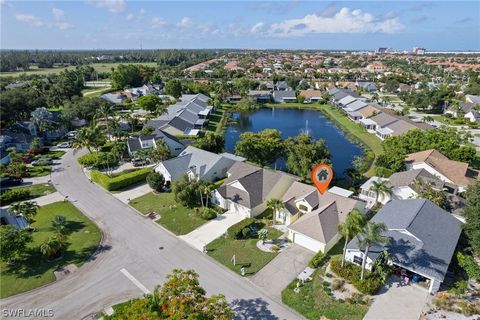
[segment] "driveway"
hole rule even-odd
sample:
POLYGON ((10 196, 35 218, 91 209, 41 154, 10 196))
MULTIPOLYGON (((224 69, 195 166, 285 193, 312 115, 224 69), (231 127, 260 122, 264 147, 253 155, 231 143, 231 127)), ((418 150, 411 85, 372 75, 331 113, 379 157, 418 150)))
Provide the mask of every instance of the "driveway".
POLYGON ((283 251, 250 279, 250 280, 263 289, 272 296, 279 298, 281 297, 281 291, 303 271, 308 264, 309 261, 315 253, 307 249, 296 244, 291 244, 288 248, 283 251))
POLYGON ((375 296, 375 300, 365 316, 363 320, 382 320, 386 319, 393 320, 418 320, 425 305, 429 294, 427 289, 414 284, 402 287, 397 286, 401 278, 392 275, 385 286, 380 290, 379 294, 375 296))
POLYGON ((124 203, 128 204, 130 200, 137 198, 153 191, 148 184, 145 183, 128 189, 121 192, 117 192, 111 194, 124 203))
POLYGON ((223 214, 218 216, 214 219, 207 223, 203 225, 186 235, 180 236, 180 238, 187 242, 189 245, 203 252, 203 247, 209 243, 216 239, 225 233, 229 227, 239 222, 246 218, 243 214, 236 212, 228 211, 223 214))

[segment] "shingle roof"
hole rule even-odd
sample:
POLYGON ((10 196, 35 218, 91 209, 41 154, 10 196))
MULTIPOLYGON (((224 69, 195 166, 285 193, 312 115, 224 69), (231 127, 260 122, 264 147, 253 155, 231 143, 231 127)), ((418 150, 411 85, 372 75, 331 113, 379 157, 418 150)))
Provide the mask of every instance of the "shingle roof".
POLYGON ((442 190, 445 183, 424 169, 415 169, 417 170, 412 170, 400 172, 395 173, 391 175, 389 179, 389 183, 391 186, 396 188, 408 186, 413 186, 416 179, 423 183, 428 183, 434 188, 438 190, 442 190))
POLYGON ((398 119, 384 112, 382 112, 370 118, 373 121, 378 125, 376 126, 383 127, 389 125, 396 121, 398 121, 398 119))
MULTIPOLYGON (((428 200, 422 199, 410 199, 408 200, 394 200, 388 203, 372 218, 371 222, 384 223, 389 230, 383 234, 391 238, 391 243, 385 246, 389 253, 394 256, 396 263, 410 270, 418 272, 432 278, 443 281, 461 233, 460 221, 447 212, 428 200)), ((383 246, 373 245, 369 257, 375 259, 384 248, 383 246)), ((353 239, 348 245, 348 249, 358 249, 357 239, 353 239)))

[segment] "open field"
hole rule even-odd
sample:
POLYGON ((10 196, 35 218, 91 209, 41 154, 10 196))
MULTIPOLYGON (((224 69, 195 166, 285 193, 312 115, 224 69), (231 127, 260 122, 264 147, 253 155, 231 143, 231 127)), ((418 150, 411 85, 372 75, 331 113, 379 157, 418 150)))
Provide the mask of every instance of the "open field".
MULTIPOLYGON (((7 72, 1 72, 0 77, 18 77, 22 75, 39 75, 58 74, 65 70, 74 70, 76 66, 70 66, 68 67, 64 67, 42 68, 37 68, 33 67, 30 69, 25 71, 7 72)), ((100 73, 105 72, 111 72, 111 69, 123 63, 92 63, 91 65, 96 71, 100 73)), ((130 63, 126 62, 125 64, 139 64, 146 65, 150 67, 154 67, 158 64, 156 62, 136 63, 130 63)))

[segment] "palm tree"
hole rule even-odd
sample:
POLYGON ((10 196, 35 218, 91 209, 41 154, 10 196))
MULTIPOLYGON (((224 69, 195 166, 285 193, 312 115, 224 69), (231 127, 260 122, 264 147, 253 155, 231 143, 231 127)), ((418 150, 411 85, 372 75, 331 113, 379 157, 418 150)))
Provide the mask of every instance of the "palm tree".
POLYGON ((10 214, 18 216, 23 216, 27 222, 28 224, 28 228, 30 228, 30 225, 33 221, 33 219, 37 212, 39 207, 37 203, 33 201, 27 201, 23 202, 18 202, 11 205, 8 210, 10 214))
POLYGON ((108 135, 110 133, 109 126, 109 117, 113 115, 114 113, 114 109, 111 105, 107 104, 103 105, 99 108, 99 109, 96 116, 98 116, 104 118, 106 125, 106 129, 108 135))
POLYGON ((40 252, 44 255, 49 257, 53 257, 59 253, 65 248, 66 244, 66 240, 64 236, 63 235, 59 235, 57 234, 47 239, 40 247, 40 252))
POLYGON ((164 140, 157 140, 156 142, 155 140, 156 147, 150 151, 150 159, 156 163, 159 163, 163 161, 168 159, 170 156, 170 150, 168 146, 165 142, 164 140))
POLYGON ((284 207, 284 205, 282 201, 278 199, 273 198, 267 201, 267 207, 272 210, 272 224, 275 224, 275 217, 279 210, 283 209, 284 207))
POLYGON ((380 195, 382 199, 388 195, 389 197, 392 193, 392 186, 389 185, 388 180, 380 180, 376 181, 373 181, 372 185, 369 190, 375 192, 376 196, 375 200, 375 204, 377 204, 380 197, 380 195))
POLYGON ((60 215, 56 215, 58 216, 55 216, 52 222, 52 226, 54 230, 55 230, 57 234, 64 234, 66 230, 66 226, 67 222, 65 217, 60 215))
POLYGON ((87 148, 90 153, 92 152, 92 148, 97 149, 101 147, 105 142, 103 133, 100 127, 96 126, 94 122, 90 127, 85 127, 80 129, 76 135, 73 141, 73 148, 78 149, 83 148, 83 147, 87 148))
POLYGON ((360 279, 362 280, 364 279, 364 275, 366 263, 367 258, 370 247, 374 244, 387 244, 390 242, 390 238, 382 235, 382 233, 388 230, 386 225, 382 223, 377 223, 369 221, 365 226, 361 232, 359 237, 357 237, 359 246, 360 248, 364 247, 364 254, 362 262, 361 271, 361 275, 360 279))
POLYGON ((358 209, 354 208, 347 216, 344 222, 338 225, 338 229, 340 233, 345 239, 342 258, 342 268, 344 265, 345 259, 347 246, 348 242, 357 234, 362 231, 362 228, 365 222, 364 216, 358 209))

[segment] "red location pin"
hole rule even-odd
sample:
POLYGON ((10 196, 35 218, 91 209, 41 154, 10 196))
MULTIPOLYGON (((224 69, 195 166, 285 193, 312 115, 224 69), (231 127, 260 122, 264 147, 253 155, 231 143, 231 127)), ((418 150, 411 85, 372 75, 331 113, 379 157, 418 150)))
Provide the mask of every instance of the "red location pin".
POLYGON ((333 172, 332 168, 328 165, 324 164, 317 164, 311 172, 311 179, 314 183, 317 188, 322 195, 326 192, 331 181, 333 177, 333 172))

